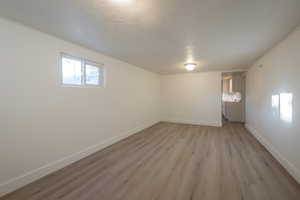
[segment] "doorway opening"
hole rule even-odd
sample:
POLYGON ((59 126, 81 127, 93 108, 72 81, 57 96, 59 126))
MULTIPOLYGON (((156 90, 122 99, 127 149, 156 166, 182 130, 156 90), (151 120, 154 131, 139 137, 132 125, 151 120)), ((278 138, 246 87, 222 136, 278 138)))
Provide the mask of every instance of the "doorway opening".
POLYGON ((227 124, 225 123, 230 122, 244 123, 245 121, 245 101, 246 79, 246 72, 225 72, 227 73, 222 73, 222 114, 223 124, 227 124))

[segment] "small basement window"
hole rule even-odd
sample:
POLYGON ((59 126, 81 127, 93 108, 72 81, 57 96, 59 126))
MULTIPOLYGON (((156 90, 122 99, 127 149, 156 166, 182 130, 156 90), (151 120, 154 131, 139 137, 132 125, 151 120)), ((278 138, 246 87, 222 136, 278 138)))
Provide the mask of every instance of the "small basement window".
POLYGON ((65 54, 61 54, 60 61, 61 84, 64 86, 69 87, 104 87, 104 69, 102 65, 97 63, 88 61, 84 59, 78 58, 65 54))

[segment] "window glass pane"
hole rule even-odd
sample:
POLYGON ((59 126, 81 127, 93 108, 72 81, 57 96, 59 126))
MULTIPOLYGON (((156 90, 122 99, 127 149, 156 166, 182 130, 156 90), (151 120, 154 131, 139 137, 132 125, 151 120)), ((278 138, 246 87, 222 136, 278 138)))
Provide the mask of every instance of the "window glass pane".
POLYGON ((81 65, 81 61, 63 57, 62 60, 62 78, 63 84, 77 85, 81 85, 82 83, 82 74, 81 65))
POLYGON ((100 83, 99 76, 100 74, 99 69, 98 67, 87 64, 85 69, 86 71, 86 84, 91 85, 99 85, 100 83))

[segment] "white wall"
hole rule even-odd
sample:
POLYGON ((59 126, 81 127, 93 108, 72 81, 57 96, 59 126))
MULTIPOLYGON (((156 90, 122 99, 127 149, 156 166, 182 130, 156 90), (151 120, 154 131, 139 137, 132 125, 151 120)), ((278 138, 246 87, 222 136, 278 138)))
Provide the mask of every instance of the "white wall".
POLYGON ((160 79, 159 75, 146 71, 128 64, 56 38, 8 21, 0 19, 0 33, 1 37, 0 52, 0 88, 1 92, 0 111, 0 195, 13 190, 36 179, 117 141, 144 128, 154 124, 159 121, 160 88, 160 79), (90 89, 60 87, 58 61, 60 52, 64 52, 69 54, 86 58, 90 60, 105 64, 107 79, 107 87, 90 89))
POLYGON ((221 72, 205 72, 201 73, 166 75, 162 76, 161 81, 161 97, 162 105, 161 103, 162 120, 165 121, 186 123, 217 126, 221 126, 221 72))
POLYGON ((300 53, 300 32, 299 28, 283 41, 264 56, 250 69, 247 75, 246 102, 246 122, 249 129, 273 154, 289 171, 300 183, 300 53), (277 95, 281 93, 293 93, 293 118, 292 122, 286 122, 280 119, 280 113, 278 109, 272 109, 271 101, 272 95, 277 95), (263 64, 263 67, 257 67, 263 64))

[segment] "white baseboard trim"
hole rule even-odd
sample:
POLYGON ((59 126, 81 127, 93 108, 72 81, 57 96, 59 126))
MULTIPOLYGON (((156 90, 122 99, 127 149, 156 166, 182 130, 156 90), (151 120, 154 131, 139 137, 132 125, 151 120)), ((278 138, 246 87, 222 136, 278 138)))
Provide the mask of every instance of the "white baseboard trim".
POLYGON ((262 134, 261 134, 254 128, 250 125, 249 124, 245 124, 245 126, 252 135, 269 151, 273 156, 289 173, 300 185, 300 170, 298 169, 289 161, 280 153, 274 148, 274 146, 265 139, 262 134))
POLYGON ((155 121, 133 129, 105 141, 89 147, 81 151, 68 156, 39 168, 28 172, 27 173, 17 177, 9 180, 3 183, 0 183, 0 197, 12 192, 43 177, 65 167, 90 155, 109 146, 138 132, 149 127, 150 127, 159 122, 160 121, 155 121))
POLYGON ((189 120, 173 119, 165 119, 161 121, 166 122, 176 123, 185 124, 198 125, 207 126, 222 127, 222 122, 214 122, 193 120, 189 120))

